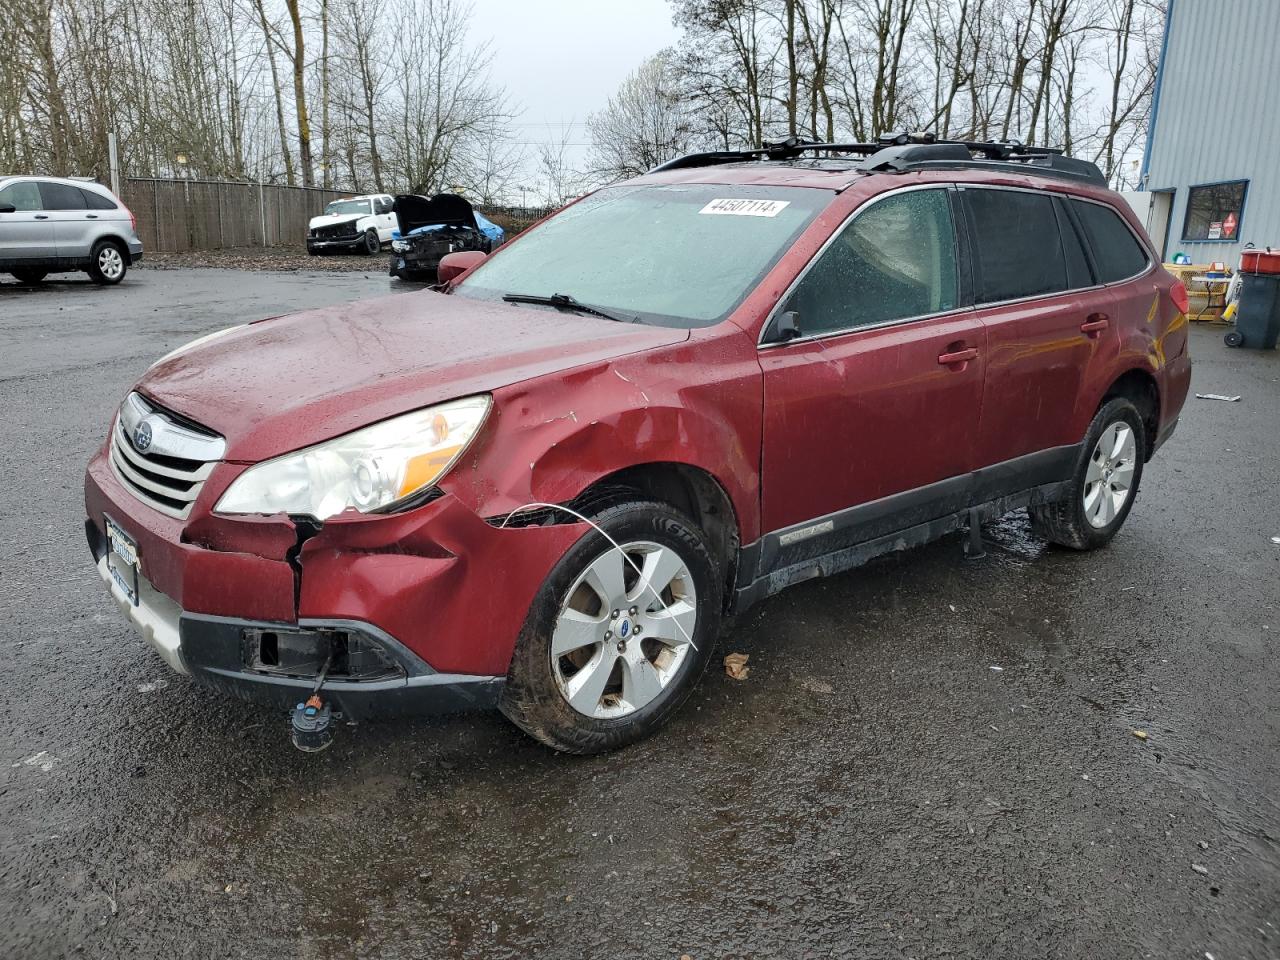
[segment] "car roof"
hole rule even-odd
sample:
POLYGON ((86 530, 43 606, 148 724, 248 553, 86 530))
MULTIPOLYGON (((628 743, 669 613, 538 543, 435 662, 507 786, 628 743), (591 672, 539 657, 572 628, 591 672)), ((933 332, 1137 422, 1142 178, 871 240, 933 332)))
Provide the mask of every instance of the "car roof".
POLYGON ((0 175, 0 184, 12 182, 24 182, 35 181, 59 183, 84 188, 90 188, 97 192, 113 197, 114 196, 108 187, 90 178, 74 178, 40 175, 0 175))
POLYGON ((943 182, 1004 182, 1008 177, 1033 186, 1046 186, 1053 182, 1109 192, 1106 178, 1094 163, 1068 156, 1058 148, 1025 145, 1016 141, 965 141, 940 139, 929 133, 896 133, 868 143, 821 143, 794 138, 746 150, 721 150, 690 154, 665 162, 645 176, 663 182, 733 183, 814 187, 840 191, 865 178, 887 175, 896 178, 909 173, 941 172, 943 182))
POLYGON ((926 168, 901 171, 861 171, 852 164, 818 164, 789 161, 761 161, 748 163, 723 164, 652 172, 629 182, 660 184, 709 184, 796 187, 842 192, 856 186, 862 192, 873 194, 911 183, 964 184, 1050 189, 1059 192, 1113 201, 1115 194, 1107 187, 1083 181, 1076 181, 1040 174, 1027 168, 1004 164, 987 167, 926 168))

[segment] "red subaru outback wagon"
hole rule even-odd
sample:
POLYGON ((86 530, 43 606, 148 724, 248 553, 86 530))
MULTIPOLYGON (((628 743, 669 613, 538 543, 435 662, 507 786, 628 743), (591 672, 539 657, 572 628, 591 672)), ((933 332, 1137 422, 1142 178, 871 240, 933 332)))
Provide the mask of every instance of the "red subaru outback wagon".
POLYGON ((206 337, 156 362, 127 396, 86 476, 87 533, 100 573, 120 607, 173 668, 221 690, 291 706, 317 688, 330 706, 354 718, 495 705, 528 733, 557 749, 588 754, 646 736, 676 711, 710 662, 724 618, 785 587, 1024 508, 1044 538, 1080 551, 1106 545, 1127 519, 1146 463, 1174 429, 1190 383, 1185 291, 1162 267, 1138 220, 1092 165, 1040 149, 899 137, 861 146, 788 143, 756 151, 693 155, 582 199, 489 256, 459 253, 442 266, 442 288, 263 320, 206 337))

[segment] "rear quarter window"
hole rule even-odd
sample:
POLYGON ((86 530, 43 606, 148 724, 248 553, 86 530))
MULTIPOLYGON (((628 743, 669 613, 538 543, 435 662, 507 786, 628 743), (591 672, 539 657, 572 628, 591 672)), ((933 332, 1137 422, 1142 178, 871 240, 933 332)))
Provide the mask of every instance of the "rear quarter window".
POLYGON ((79 188, 84 204, 84 209, 95 210, 113 210, 118 209, 116 203, 109 198, 93 191, 79 188))
POLYGON ((1147 253, 1118 213, 1104 205, 1073 199, 1072 204, 1084 228, 1094 255, 1094 259, 1102 282, 1109 283, 1125 280, 1143 272, 1149 263, 1147 253))
POLYGON ((1053 201, 1050 196, 1025 191, 967 188, 963 191, 974 241, 979 303, 993 303, 1061 292, 1067 288, 1067 274, 1053 201))

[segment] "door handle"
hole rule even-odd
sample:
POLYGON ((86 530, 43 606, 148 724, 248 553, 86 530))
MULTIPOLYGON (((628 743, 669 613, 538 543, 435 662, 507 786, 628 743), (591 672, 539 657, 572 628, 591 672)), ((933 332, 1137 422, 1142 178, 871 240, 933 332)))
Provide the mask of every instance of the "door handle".
POLYGON ((1103 313, 1092 313, 1087 317, 1086 322, 1081 324, 1080 330, 1085 333, 1091 338, 1095 338, 1103 331, 1109 327, 1109 318, 1107 314, 1103 313))
POLYGON ((49 219, 47 215, 41 214, 34 215, 34 219, 39 220, 45 220, 49 219))
POLYGON ((87 213, 86 218, 91 220, 96 218, 97 220, 98 216, 93 214, 88 214, 87 213))
POLYGON ((970 347, 952 352, 941 353, 936 360, 941 365, 947 366, 966 363, 976 359, 980 352, 975 348, 970 347))

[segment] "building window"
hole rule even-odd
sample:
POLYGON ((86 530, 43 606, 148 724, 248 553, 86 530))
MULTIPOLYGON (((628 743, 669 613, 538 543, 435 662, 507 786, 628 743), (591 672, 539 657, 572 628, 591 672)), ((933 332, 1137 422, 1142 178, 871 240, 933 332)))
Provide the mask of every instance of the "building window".
POLYGON ((1182 240, 1187 241, 1235 241, 1239 234, 1248 181, 1241 180, 1200 186, 1192 186, 1189 191, 1182 240))

